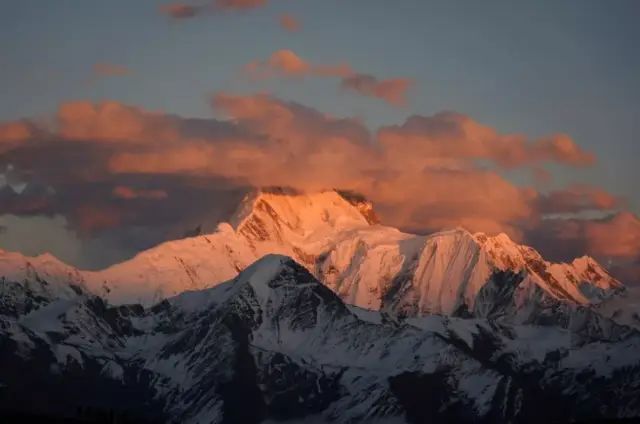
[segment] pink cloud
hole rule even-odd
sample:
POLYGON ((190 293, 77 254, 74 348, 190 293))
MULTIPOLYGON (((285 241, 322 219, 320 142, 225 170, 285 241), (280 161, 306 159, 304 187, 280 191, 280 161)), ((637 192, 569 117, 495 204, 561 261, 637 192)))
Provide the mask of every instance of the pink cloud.
POLYGON ((171 3, 160 6, 160 12, 174 19, 189 19, 195 17, 201 13, 204 8, 202 6, 198 6, 192 5, 185 3, 171 3))
POLYGON ((25 121, 13 121, 15 122, 0 123, 0 154, 6 150, 11 150, 34 136, 36 132, 34 126, 25 121))
POLYGON ((161 142, 178 138, 175 120, 171 117, 161 113, 150 112, 134 107, 111 101, 96 103, 78 101, 65 103, 60 106, 57 116, 57 132, 64 138, 90 142, 95 141, 135 143, 148 142, 161 142))
POLYGON ((623 199, 617 197, 600 188, 584 185, 573 185, 563 189, 556 190, 539 197, 539 209, 542 214, 574 214, 579 212, 592 211, 609 211, 614 210, 624 205, 623 199))
POLYGON ((239 11, 253 9, 265 6, 267 4, 267 0, 215 0, 215 7, 221 10, 232 10, 239 11))
POLYGON ((124 76, 130 74, 130 70, 124 66, 115 64, 105 63, 97 63, 93 66, 93 70, 96 75, 104 77, 119 76, 124 76))
POLYGON ((255 61, 245 66, 245 73, 250 77, 256 79, 279 77, 294 77, 298 78, 308 76, 340 78, 340 86, 345 90, 361 95, 380 99, 393 106, 402 106, 406 104, 407 94, 414 84, 412 80, 405 78, 379 79, 372 75, 355 72, 349 64, 313 64, 303 59, 291 50, 280 50, 273 53, 268 59, 255 61))
MULTIPOLYGON (((0 125, 0 166, 12 163, 24 178, 45 182, 54 189, 51 195, 17 199, 14 194, 0 201, 0 212, 62 213, 83 232, 99 231, 110 226, 137 225, 150 217, 150 203, 160 210, 176 202, 174 195, 185 191, 194 192, 223 182, 233 187, 260 186, 288 186, 305 191, 338 188, 358 191, 371 199, 379 210, 384 223, 423 232, 462 225, 473 231, 506 232, 517 239, 528 240, 538 231, 549 237, 539 243, 545 246, 565 244, 573 251, 630 258, 638 251, 636 216, 621 214, 609 220, 550 219, 549 215, 589 212, 613 212, 624 207, 624 201, 599 188, 578 184, 546 193, 513 183, 500 174, 505 169, 529 169, 551 162, 566 168, 586 165, 592 156, 566 136, 530 139, 520 134, 506 134, 461 114, 449 112, 428 116, 413 116, 401 124, 383 127, 372 133, 358 119, 335 117, 297 103, 284 101, 269 95, 236 95, 221 92, 212 98, 212 105, 223 120, 186 118, 112 102, 74 102, 61 105, 52 126, 32 121, 17 121, 0 125), (89 214, 105 208, 93 219, 89 214), (80 162, 82 167, 65 165, 80 162)), ((283 55, 273 62, 284 72, 314 73, 317 68, 294 65, 283 55)), ((192 213, 200 208, 194 203, 161 222, 175 222, 180 213, 192 213)), ((192 197, 202 201, 202 194, 192 197)))
POLYGON ((584 238, 586 239, 588 251, 595 255, 602 256, 624 258, 640 258, 640 220, 636 215, 629 212, 620 212, 607 219, 587 221, 583 223, 584 238))
POLYGON ((575 166, 587 165, 593 163, 593 155, 583 150, 568 136, 551 136, 535 140, 528 140, 525 136, 517 134, 503 134, 464 115, 453 112, 442 112, 432 116, 412 116, 401 125, 382 127, 378 132, 378 140, 393 151, 409 150, 416 155, 443 160, 489 160, 502 167, 509 168, 549 161, 575 166))
POLYGON ((287 13, 280 15, 279 20, 280 27, 289 32, 298 32, 301 28, 301 24, 299 20, 293 16, 287 13))
POLYGON ((401 106, 406 104, 406 96, 407 92, 413 83, 410 79, 402 78, 380 80, 374 76, 368 74, 356 73, 342 79, 341 84, 342 88, 356 92, 363 95, 381 99, 392 105, 401 106))
POLYGON ((245 66, 245 72, 250 76, 254 78, 267 78, 276 76, 285 77, 289 76, 298 77, 302 77, 313 73, 313 67, 308 63, 290 50, 280 50, 275 52, 265 61, 258 61, 252 62, 245 66))

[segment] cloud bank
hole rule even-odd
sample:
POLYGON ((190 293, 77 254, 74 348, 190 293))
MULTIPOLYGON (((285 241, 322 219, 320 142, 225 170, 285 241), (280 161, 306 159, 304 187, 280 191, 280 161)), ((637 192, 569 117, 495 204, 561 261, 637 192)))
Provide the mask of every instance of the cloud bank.
MULTIPOLYGON (((625 201, 597 187, 579 184, 541 193, 530 185, 516 185, 504 177, 505 170, 544 170, 549 163, 568 169, 591 166, 597 159, 565 134, 553 134, 533 140, 521 134, 506 134, 457 112, 443 112, 430 116, 412 116, 400 124, 384 126, 372 132, 357 119, 333 117, 312 108, 264 94, 242 95, 219 93, 211 97, 211 108, 224 119, 192 119, 113 102, 74 102, 62 104, 51 124, 25 120, 0 124, 0 174, 7 174, 27 187, 21 190, 6 184, 0 189, 0 214, 64 216, 75 231, 86 238, 125 228, 148 228, 172 236, 232 211, 242 192, 251 186, 286 186, 308 191, 336 188, 358 191, 374 201, 385 224, 425 233, 459 225, 474 231, 505 232, 517 240, 531 243, 556 257, 567 258, 585 252, 620 264, 636 264, 640 254, 640 222, 635 215, 622 211, 625 201), (583 216, 595 213, 606 218, 588 219, 583 216)), ((329 71, 300 63, 282 54, 273 66, 285 73, 305 75, 329 71)))

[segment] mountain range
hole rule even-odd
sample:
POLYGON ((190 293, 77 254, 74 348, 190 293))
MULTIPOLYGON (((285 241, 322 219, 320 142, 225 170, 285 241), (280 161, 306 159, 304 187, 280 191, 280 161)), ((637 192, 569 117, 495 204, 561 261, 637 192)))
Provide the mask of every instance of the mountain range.
POLYGON ((472 234, 461 228, 425 235, 409 234, 380 224, 371 204, 357 194, 333 190, 308 194, 273 188, 249 194, 229 222, 218 225, 216 232, 167 242, 101 271, 81 271, 47 254, 31 258, 0 250, 0 409, 8 411, 34 411, 52 416, 83 417, 93 411, 109 411, 121 420, 193 423, 244 422, 545 422, 640 417, 640 318, 634 290, 626 287, 589 256, 567 263, 547 262, 535 249, 515 243, 506 235, 472 234))

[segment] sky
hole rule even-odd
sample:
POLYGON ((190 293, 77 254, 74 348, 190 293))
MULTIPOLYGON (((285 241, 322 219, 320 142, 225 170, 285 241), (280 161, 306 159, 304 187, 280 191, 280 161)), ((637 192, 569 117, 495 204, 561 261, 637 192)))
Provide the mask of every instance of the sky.
POLYGON ((80 267, 100 268, 202 224, 208 226, 227 215, 248 186, 289 185, 305 191, 338 186, 360 191, 374 201, 386 223, 424 233, 456 225, 491 233, 503 231, 519 241, 532 244, 551 258, 563 260, 586 253, 596 256, 629 280, 639 275, 640 249, 639 139, 640 105, 639 3, 635 0, 601 1, 400 1, 223 0, 177 3, 153 1, 55 1, 3 1, 0 26, 0 248, 35 254, 48 251, 80 267))

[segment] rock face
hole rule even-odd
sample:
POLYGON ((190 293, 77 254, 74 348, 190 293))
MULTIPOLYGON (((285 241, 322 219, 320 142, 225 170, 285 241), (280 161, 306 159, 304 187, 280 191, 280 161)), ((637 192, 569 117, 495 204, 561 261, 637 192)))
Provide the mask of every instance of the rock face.
MULTIPOLYGON (((97 272, 78 271, 50 257, 26 258, 0 251, 0 275, 22 281, 71 279, 114 304, 139 303, 148 306, 185 291, 212 287, 233 277, 251 263, 267 254, 274 253, 290 256, 300 263, 348 304, 384 312, 392 316, 406 317, 439 314, 451 316, 488 317, 515 323, 568 323, 570 312, 580 307, 590 307, 618 297, 625 288, 590 257, 582 257, 569 264, 547 262, 532 248, 516 244, 503 234, 492 237, 482 234, 472 234, 461 228, 424 236, 404 233, 393 228, 380 225, 370 203, 354 193, 332 191, 310 194, 300 194, 274 189, 252 193, 245 199, 229 223, 219 224, 217 232, 164 243, 141 253, 129 260, 97 272)), ((610 318, 629 315, 611 313, 610 318)), ((633 320, 626 319, 623 323, 633 325, 633 320)))
MULTIPOLYGON (((604 319, 598 321, 581 309, 573 314, 570 328, 524 324, 507 324, 485 319, 432 315, 400 319, 347 304, 303 266, 286 256, 267 255, 230 280, 208 289, 184 292, 148 308, 139 305, 113 306, 82 288, 48 296, 27 287, 24 281, 5 281, 15 308, 0 310, 0 409, 22 409, 59 417, 71 417, 88 411, 103 410, 124 420, 191 423, 255 423, 267 421, 363 423, 376 422, 488 422, 561 422, 640 416, 640 384, 639 333, 604 319)), ((494 290, 501 294, 518 274, 495 274, 494 290)))

